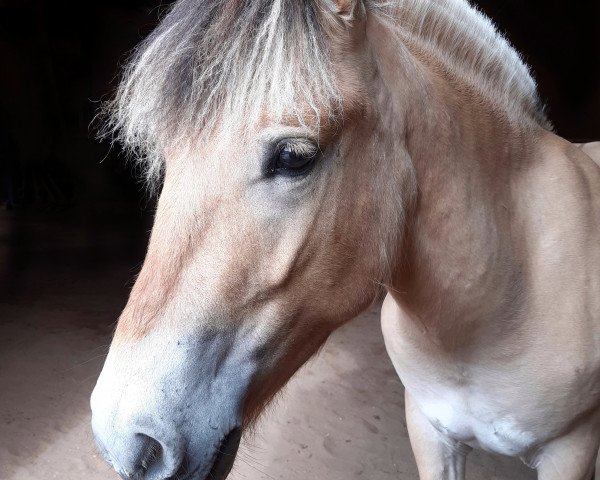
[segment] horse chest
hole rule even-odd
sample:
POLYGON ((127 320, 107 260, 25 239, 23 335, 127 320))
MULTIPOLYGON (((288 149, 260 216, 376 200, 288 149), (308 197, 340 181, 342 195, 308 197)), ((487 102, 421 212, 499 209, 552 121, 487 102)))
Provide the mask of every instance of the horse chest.
POLYGON ((471 388, 465 388, 461 386, 453 386, 441 383, 433 386, 409 388, 410 393, 417 404, 433 426, 443 435, 471 447, 483 449, 494 453, 511 456, 518 456, 525 455, 530 448, 534 445, 536 440, 535 436, 520 424, 512 414, 492 400, 488 395, 471 388))

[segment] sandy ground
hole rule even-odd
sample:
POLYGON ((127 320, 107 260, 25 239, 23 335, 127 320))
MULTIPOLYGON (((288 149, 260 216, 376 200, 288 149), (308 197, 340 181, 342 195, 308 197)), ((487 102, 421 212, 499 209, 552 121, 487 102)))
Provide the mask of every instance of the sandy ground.
MULTIPOLYGON (((105 480, 118 478, 96 453, 90 430, 88 399, 103 360, 113 323, 124 303, 127 289, 143 250, 139 239, 132 239, 127 228, 84 233, 76 223, 63 222, 58 230, 43 227, 34 219, 10 223, 5 213, 0 216, 0 274, 5 278, 0 294, 0 480, 68 479, 105 480), (43 237, 43 242, 26 240, 43 237)), ((342 480, 352 479, 401 480, 417 479, 416 468, 409 446, 404 418, 403 389, 386 355, 378 321, 378 307, 374 308, 335 333, 322 352, 295 377, 263 420, 258 434, 244 441, 231 479, 342 480)), ((533 472, 515 460, 476 452, 469 457, 468 479, 524 480, 536 478, 533 472)))

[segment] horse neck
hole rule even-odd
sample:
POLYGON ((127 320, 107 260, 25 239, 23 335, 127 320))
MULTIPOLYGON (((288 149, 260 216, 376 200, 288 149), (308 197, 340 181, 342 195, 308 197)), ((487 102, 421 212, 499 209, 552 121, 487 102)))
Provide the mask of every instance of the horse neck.
POLYGON ((403 49, 395 56, 397 65, 388 60, 379 64, 391 66, 387 72, 380 71, 386 85, 402 85, 401 91, 391 94, 396 100, 387 104, 394 108, 404 104, 403 111, 393 114, 398 120, 395 134, 404 136, 406 150, 414 168, 418 189, 414 210, 408 220, 397 267, 389 291, 406 313, 419 319, 437 342, 455 349, 470 341, 470 336, 487 329, 491 336, 497 333, 493 320, 503 321, 506 330, 506 316, 517 310, 522 283, 511 219, 513 178, 533 160, 536 141, 544 131, 527 121, 519 122, 491 106, 464 82, 446 72, 430 58, 419 58, 418 52, 403 49), (405 73, 400 82, 392 81, 394 69, 405 73), (456 333, 461 332, 459 342, 456 333))

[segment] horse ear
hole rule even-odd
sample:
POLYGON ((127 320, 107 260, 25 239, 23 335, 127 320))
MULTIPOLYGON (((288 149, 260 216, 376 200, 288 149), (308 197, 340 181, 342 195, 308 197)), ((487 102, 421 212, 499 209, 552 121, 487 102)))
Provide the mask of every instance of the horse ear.
POLYGON ((343 20, 350 21, 356 18, 364 8, 361 0, 325 0, 325 3, 328 4, 331 10, 342 18, 343 20))

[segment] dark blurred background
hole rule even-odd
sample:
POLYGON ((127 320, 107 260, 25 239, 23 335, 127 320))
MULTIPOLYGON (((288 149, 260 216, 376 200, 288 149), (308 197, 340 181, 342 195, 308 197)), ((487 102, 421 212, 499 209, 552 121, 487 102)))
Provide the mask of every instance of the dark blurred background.
POLYGON ((122 1, 84 2, 31 0, 0 0, 0 59, 2 67, 0 78, 0 160, 2 167, 2 200, 20 208, 32 204, 43 205, 50 209, 60 209, 87 202, 123 200, 138 201, 140 191, 133 179, 132 173, 116 150, 109 151, 108 145, 101 145, 95 140, 91 125, 101 100, 106 100, 116 85, 116 75, 128 52, 148 33, 163 10, 157 1, 122 1))
MULTIPOLYGON (((168 4, 150 0, 83 2, 32 0, 0 0, 0 57, 2 68, 0 78, 0 130, 1 200, 10 206, 21 207, 35 205, 50 209, 62 209, 81 204, 122 201, 141 206, 145 205, 144 196, 131 171, 117 149, 109 151, 108 145, 97 142, 90 127, 100 101, 109 97, 115 87, 119 69, 128 53, 151 29, 168 4)), ((495 20, 532 66, 558 133, 570 139, 581 141, 600 138, 600 1, 566 0, 478 0, 477 4, 495 20)))

